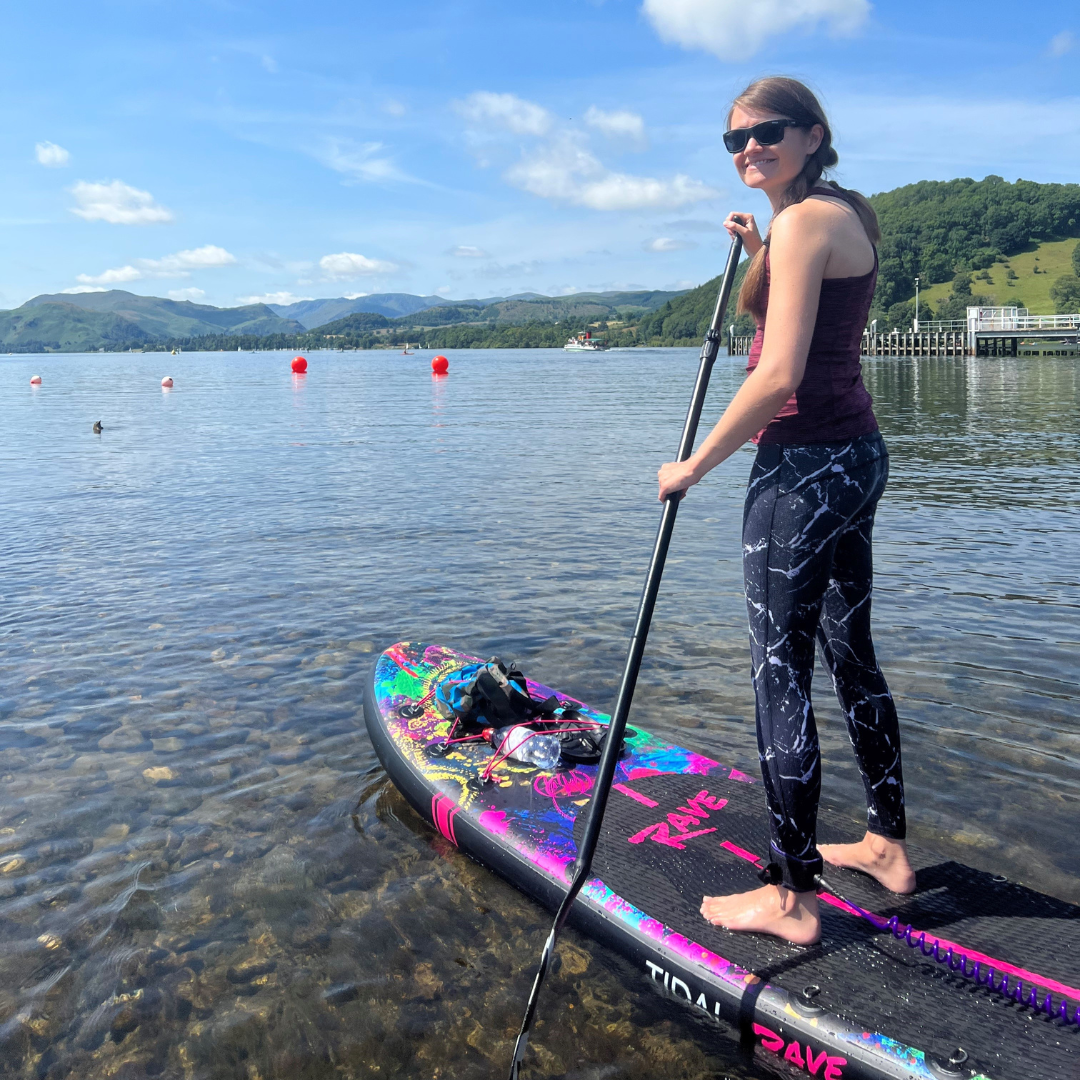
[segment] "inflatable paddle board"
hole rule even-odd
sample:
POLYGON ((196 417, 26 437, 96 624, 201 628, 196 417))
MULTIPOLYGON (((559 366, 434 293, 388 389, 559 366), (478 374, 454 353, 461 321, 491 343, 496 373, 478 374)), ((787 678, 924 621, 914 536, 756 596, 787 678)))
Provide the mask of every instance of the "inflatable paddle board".
MULTIPOLYGON (((804 948, 762 935, 733 933, 710 925, 698 913, 702 896, 755 889, 768 842, 762 785, 731 766, 629 728, 589 881, 573 905, 571 922, 629 959, 653 988, 704 1014, 734 1023, 784 1075, 807 1075, 830 1080, 1076 1080, 1080 1075, 1080 908, 978 870, 911 849, 919 887, 911 897, 893 895, 863 874, 826 867, 826 876, 839 895, 822 894, 822 944, 804 948)), ((378 657, 365 690, 365 716, 371 739, 391 779, 417 812, 453 844, 552 910, 567 890, 596 766, 579 764, 545 770, 509 758, 492 765, 494 748, 483 740, 445 745, 451 724, 433 708, 434 687, 450 673, 479 659, 436 644, 397 643, 378 657)), ((823 806, 818 829, 822 841, 851 840, 849 823, 833 819, 823 806)), ((605 725, 609 717, 560 693, 585 719, 605 725)), ((542 701, 557 692, 529 680, 530 696, 542 701)))

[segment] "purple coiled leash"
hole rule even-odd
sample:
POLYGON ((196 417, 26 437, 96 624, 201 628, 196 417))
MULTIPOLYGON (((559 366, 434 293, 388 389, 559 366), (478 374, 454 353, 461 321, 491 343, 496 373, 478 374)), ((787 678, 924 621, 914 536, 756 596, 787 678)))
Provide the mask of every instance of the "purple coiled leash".
POLYGON ((1010 986, 1010 976, 1005 972, 997 981, 994 968, 980 960, 974 961, 969 971, 967 953, 957 953, 952 945, 943 950, 939 939, 934 939, 928 948, 926 932, 916 932, 910 924, 902 924, 896 915, 886 920, 869 912, 846 898, 821 875, 816 875, 814 883, 880 930, 888 930, 896 940, 900 940, 949 970, 980 986, 985 986, 1007 998, 1032 1009, 1036 1014, 1044 1013, 1065 1023, 1080 1026, 1080 1005, 1072 1006, 1064 995, 1056 1007, 1053 995, 1048 991, 1040 1002, 1037 986, 1033 984, 1025 997, 1023 980, 1017 976, 1014 986, 1010 986))

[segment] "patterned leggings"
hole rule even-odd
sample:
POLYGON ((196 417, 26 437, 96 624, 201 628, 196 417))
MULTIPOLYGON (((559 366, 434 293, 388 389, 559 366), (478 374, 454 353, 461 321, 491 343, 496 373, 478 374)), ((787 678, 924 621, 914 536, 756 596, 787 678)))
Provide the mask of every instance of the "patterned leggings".
POLYGON ((804 445, 764 445, 759 448, 747 490, 743 529, 744 575, 749 618, 759 753, 770 817, 772 858, 782 871, 784 884, 798 891, 811 891, 823 864, 816 847, 816 821, 820 790, 820 754, 811 694, 816 634, 844 715, 866 792, 869 831, 901 840, 906 834, 898 720, 893 700, 876 660, 870 629, 872 578, 872 530, 876 506, 888 478, 888 454, 880 434, 874 433, 848 442, 804 445))

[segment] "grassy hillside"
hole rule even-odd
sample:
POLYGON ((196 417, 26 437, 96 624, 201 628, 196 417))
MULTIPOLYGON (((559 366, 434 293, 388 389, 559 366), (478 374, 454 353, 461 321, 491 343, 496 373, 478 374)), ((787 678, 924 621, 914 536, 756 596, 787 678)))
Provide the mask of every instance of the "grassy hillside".
MULTIPOLYGON (((1032 314, 1053 314, 1055 310, 1054 302, 1050 297, 1050 289, 1057 277, 1073 273, 1072 254, 1080 241, 1069 239, 1029 245, 1030 249, 1010 257, 1004 262, 995 263, 985 271, 990 280, 980 277, 980 271, 973 274, 972 287, 975 292, 989 296, 995 305, 1001 305, 1010 298, 1019 298, 1032 314), (1015 280, 1008 280, 1005 273, 1010 266, 1016 276, 1015 280)), ((935 311, 950 293, 952 283, 940 283, 920 292, 920 296, 928 298, 935 311)))
POLYGON ((265 305, 259 304, 233 308, 218 308, 213 306, 140 295, 121 290, 111 290, 102 292, 75 294, 49 294, 36 297, 26 303, 23 308, 32 308, 46 304, 60 304, 100 313, 110 313, 129 321, 150 337, 162 340, 221 332, 254 334, 291 333, 302 332, 303 328, 298 322, 281 318, 265 305))
POLYGON ((352 298, 317 299, 308 301, 298 301, 288 305, 268 305, 273 312, 283 318, 296 320, 305 328, 314 328, 356 313, 376 313, 388 318, 393 318, 411 314, 440 302, 441 298, 436 296, 421 297, 411 294, 385 293, 352 298))
POLYGON ((151 336, 127 319, 110 312, 88 311, 69 303, 44 303, 33 307, 25 306, 13 311, 0 312, 0 347, 6 351, 23 352, 63 351, 68 352, 93 351, 100 349, 119 350, 143 345, 151 336))
MULTIPOLYGON (((1011 184, 998 176, 988 176, 981 180, 923 181, 872 196, 870 200, 878 215, 882 231, 879 278, 871 317, 890 325, 908 321, 891 308, 914 298, 914 277, 919 276, 924 287, 951 282, 957 273, 990 271, 991 276, 1002 259, 1015 260, 1043 243, 1080 238, 1080 184, 1042 184, 1021 180, 1011 184)), ((990 293, 985 281, 973 280, 974 293, 990 293)))
MULTIPOLYGON (((699 344, 711 322, 720 285, 720 275, 704 284, 667 302, 654 312, 638 320, 635 333, 642 344, 661 345, 699 344)), ((738 333, 747 333, 753 323, 745 316, 737 320, 734 311, 738 292, 749 265, 749 259, 744 258, 738 267, 728 309, 722 321, 725 330, 730 323, 736 322, 738 333)))

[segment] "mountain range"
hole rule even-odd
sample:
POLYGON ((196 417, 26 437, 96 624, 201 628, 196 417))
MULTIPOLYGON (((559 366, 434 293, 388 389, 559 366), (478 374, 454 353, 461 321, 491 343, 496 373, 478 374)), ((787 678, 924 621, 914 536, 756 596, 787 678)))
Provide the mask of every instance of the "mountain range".
POLYGON ((679 293, 654 291, 614 292, 580 293, 554 298, 533 292, 456 301, 437 296, 420 296, 398 293, 372 294, 360 297, 300 301, 287 305, 267 305, 280 317, 297 320, 307 329, 313 329, 355 314, 367 313, 378 314, 403 325, 409 316, 424 312, 426 317, 414 321, 417 326, 432 326, 491 319, 501 323, 512 323, 549 318, 554 321, 576 314, 586 314, 585 310, 578 311, 582 304, 592 305, 587 313, 599 318, 610 314, 652 310, 679 293), (495 315, 484 309, 496 308, 495 315))
POLYGON ((256 304, 227 308, 134 294, 121 289, 96 292, 41 294, 18 308, 0 312, 0 347, 7 351, 86 351, 140 347, 146 344, 227 335, 249 338, 300 334, 317 327, 350 322, 407 329, 482 322, 508 326, 536 322, 554 323, 567 318, 600 319, 653 311, 680 293, 657 291, 584 293, 552 298, 534 292, 461 301, 399 293, 374 294, 362 297, 300 301, 287 305, 256 304))
POLYGON ((19 308, 0 313, 0 344, 10 351, 80 351, 137 346, 150 342, 212 334, 249 334, 300 333, 305 329, 297 320, 281 318, 264 303, 224 309, 190 302, 137 295, 121 290, 74 294, 44 294, 33 298, 19 308))

